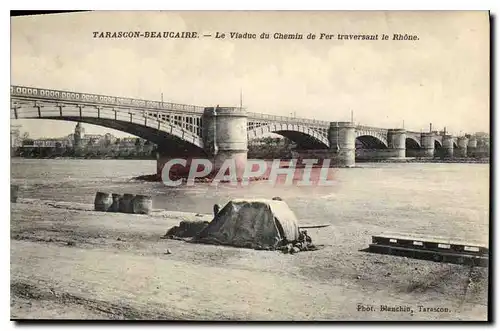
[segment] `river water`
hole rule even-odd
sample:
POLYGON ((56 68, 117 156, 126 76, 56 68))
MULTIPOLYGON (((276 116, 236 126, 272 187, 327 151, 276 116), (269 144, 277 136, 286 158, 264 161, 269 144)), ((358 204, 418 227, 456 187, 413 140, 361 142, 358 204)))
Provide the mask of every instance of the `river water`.
POLYGON ((153 195, 153 208, 158 209, 204 213, 211 213, 214 203, 224 204, 232 198, 271 198, 279 195, 291 206, 302 224, 342 224, 347 227, 351 223, 376 225, 382 230, 394 232, 410 232, 484 241, 488 239, 489 209, 489 164, 470 164, 364 163, 353 169, 334 169, 334 180, 331 186, 321 187, 275 186, 266 182, 256 182, 246 187, 233 187, 228 184, 217 187, 204 183, 189 187, 166 187, 163 183, 140 182, 130 179, 135 176, 155 173, 157 161, 143 160, 122 160, 24 159, 14 158, 11 162, 11 182, 20 185, 20 198, 77 202, 92 204, 96 191, 153 195))

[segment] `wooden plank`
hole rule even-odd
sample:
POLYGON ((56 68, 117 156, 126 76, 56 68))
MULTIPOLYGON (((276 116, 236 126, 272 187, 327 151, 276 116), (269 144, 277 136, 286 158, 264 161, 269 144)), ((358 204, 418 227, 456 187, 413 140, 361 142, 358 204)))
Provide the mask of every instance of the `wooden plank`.
POLYGON ((459 264, 487 267, 489 264, 489 258, 486 256, 481 256, 468 254, 449 252, 443 252, 403 247, 373 244, 369 244, 369 252, 383 254, 398 256, 402 256, 417 259, 428 260, 437 262, 459 264))
POLYGON ((372 236, 372 244, 384 245, 397 247, 401 247, 431 250, 434 251, 463 253, 475 255, 489 255, 489 249, 485 247, 477 246, 470 243, 464 244, 450 243, 450 241, 443 240, 439 241, 428 241, 418 238, 411 238, 407 236, 403 238, 392 236, 384 237, 386 236, 372 236))
POLYGON ((324 224, 320 225, 303 225, 297 226, 301 229, 319 228, 322 228, 330 226, 330 224, 324 224))
POLYGON ((484 241, 472 240, 468 240, 466 241, 460 238, 456 238, 441 236, 434 235, 416 234, 394 233, 388 232, 386 233, 378 234, 373 237, 397 238, 406 240, 410 240, 431 242, 444 243, 449 244, 471 246, 484 247, 488 248, 488 242, 484 241))

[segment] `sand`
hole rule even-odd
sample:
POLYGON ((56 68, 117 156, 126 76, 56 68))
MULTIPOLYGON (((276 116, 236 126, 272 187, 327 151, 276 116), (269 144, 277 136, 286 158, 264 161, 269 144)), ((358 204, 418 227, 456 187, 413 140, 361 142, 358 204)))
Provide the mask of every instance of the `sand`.
POLYGON ((308 230, 314 243, 325 246, 318 251, 293 254, 197 244, 159 238, 171 227, 183 220, 211 220, 210 215, 162 211, 156 211, 151 215, 137 215, 95 212, 90 205, 72 203, 40 202, 21 198, 20 203, 12 204, 11 217, 11 319, 151 319, 174 320, 280 320, 487 320, 488 269, 440 263, 362 252, 379 229, 369 224, 308 230), (380 311, 380 305, 399 307, 399 311, 380 311), (442 311, 420 311, 419 306, 437 308, 442 311))

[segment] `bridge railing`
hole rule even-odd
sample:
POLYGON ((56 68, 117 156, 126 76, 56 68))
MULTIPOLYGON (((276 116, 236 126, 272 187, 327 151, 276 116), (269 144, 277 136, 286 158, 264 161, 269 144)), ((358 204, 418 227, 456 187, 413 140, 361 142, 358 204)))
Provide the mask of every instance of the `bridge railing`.
POLYGON ((204 109, 204 107, 191 105, 184 104, 168 103, 163 102, 161 103, 162 105, 161 110, 180 110, 194 112, 199 113, 203 113, 204 109))
POLYGON ((192 112, 197 113, 201 113, 204 111, 204 107, 200 106, 167 102, 129 98, 109 96, 104 95, 54 90, 21 86, 11 86, 11 96, 22 98, 41 100, 56 100, 62 102, 98 105, 124 107, 142 108, 147 109, 154 109, 160 111, 168 111, 175 110, 192 112))
MULTIPOLYGON (((356 129, 361 131, 385 131, 388 130, 383 128, 377 127, 365 126, 361 125, 356 125, 356 129)), ((419 135, 423 132, 419 131, 413 131, 407 130, 406 133, 408 135, 419 135)))
MULTIPOLYGON (((11 96, 23 100, 45 100, 52 101, 56 100, 61 103, 76 104, 84 104, 121 107, 127 108, 155 110, 159 112, 178 111, 200 114, 204 112, 205 107, 186 104, 138 99, 108 96, 104 95, 55 90, 23 86, 11 85, 10 90, 11 96)), ((310 125, 310 126, 327 127, 330 125, 330 121, 325 121, 312 119, 255 113, 248 112, 249 119, 275 122, 310 125)), ((381 130, 381 128, 356 125, 359 130, 381 130)), ((416 134, 419 132, 410 132, 416 134)))
POLYGON ((374 127, 369 126, 357 125, 356 124, 356 128, 357 130, 370 131, 379 131, 384 130, 386 129, 374 127))
POLYGON ((326 121, 316 120, 297 117, 291 117, 275 115, 248 112, 248 118, 254 120, 259 120, 277 122, 294 123, 298 124, 302 124, 322 126, 329 126, 330 122, 326 121))

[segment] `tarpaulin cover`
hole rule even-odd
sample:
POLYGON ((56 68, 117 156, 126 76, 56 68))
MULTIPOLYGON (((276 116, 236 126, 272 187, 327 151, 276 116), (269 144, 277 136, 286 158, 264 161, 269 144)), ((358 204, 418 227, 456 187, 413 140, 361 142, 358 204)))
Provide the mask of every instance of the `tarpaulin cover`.
POLYGON ((296 241, 299 235, 298 222, 294 213, 284 201, 268 200, 233 200, 226 204, 224 208, 220 211, 214 219, 200 234, 193 239, 198 242, 228 245, 239 247, 257 248, 264 249, 272 249, 283 243, 283 239, 290 241, 296 241))

